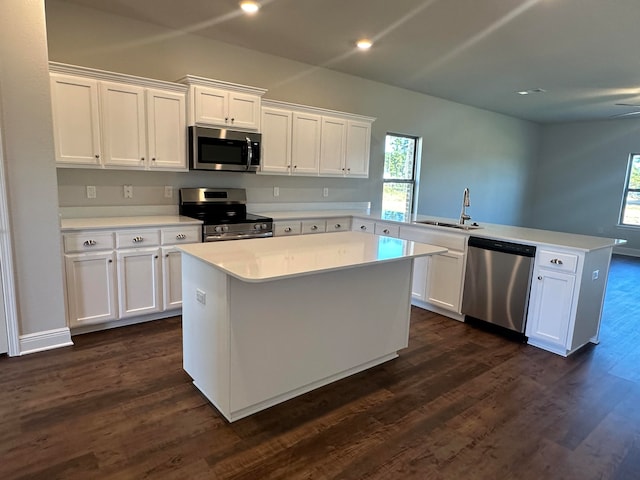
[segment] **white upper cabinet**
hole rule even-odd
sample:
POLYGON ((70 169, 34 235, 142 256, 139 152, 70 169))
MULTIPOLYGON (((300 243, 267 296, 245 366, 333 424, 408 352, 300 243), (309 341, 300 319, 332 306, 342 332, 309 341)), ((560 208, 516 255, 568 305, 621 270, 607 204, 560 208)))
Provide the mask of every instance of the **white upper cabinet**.
POLYGON ((292 111, 277 108, 263 107, 261 124, 262 126, 262 158, 261 171, 286 175, 290 174, 291 164, 292 111))
POLYGON ((370 152, 371 132, 371 122, 365 122, 349 120, 347 124, 346 158, 345 163, 345 175, 355 177, 368 177, 370 152))
POLYGON ((189 75, 187 75, 178 81, 189 86, 189 102, 188 109, 189 125, 209 126, 241 130, 255 131, 260 130, 261 110, 261 97, 267 91, 263 89, 189 75))
POLYGON ((146 97, 147 111, 147 123, 148 153, 151 168, 161 170, 177 170, 184 169, 186 165, 186 138, 185 95, 161 90, 149 89, 146 97))
POLYGON ((154 169, 187 171, 186 146, 186 87, 182 85, 50 62, 53 118, 57 165, 61 167, 105 168, 146 170, 154 169))
POLYGON ((60 74, 52 74, 50 79, 52 102, 56 161, 71 166, 99 166, 101 161, 100 130, 98 90, 98 82, 92 79, 60 74))
POLYGON ((302 112, 294 112, 292 118, 292 165, 291 170, 293 175, 318 175, 319 171, 320 150, 321 116, 302 112))
POLYGON ((371 128, 374 118, 269 100, 262 103, 262 159, 261 172, 288 175, 300 175, 330 177, 368 177, 371 128))
POLYGON ((346 146, 347 132, 347 120, 339 118, 323 116, 322 121, 320 157, 320 175, 329 175, 342 176, 345 172, 346 146))
POLYGON ((146 130, 144 89, 136 86, 106 82, 101 82, 100 89, 102 104, 102 135, 104 150, 104 166, 144 167, 146 158, 146 130))

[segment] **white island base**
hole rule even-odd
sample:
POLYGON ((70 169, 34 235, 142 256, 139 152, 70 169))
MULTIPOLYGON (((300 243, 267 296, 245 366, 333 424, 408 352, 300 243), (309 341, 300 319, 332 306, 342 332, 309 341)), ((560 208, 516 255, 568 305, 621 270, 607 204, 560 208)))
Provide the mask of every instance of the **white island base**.
MULTIPOLYGON (((210 243, 183 247, 183 324, 184 369, 193 379, 194 384, 228 421, 234 421, 319 387, 395 358, 398 350, 408 345, 413 257, 446 251, 442 248, 418 244, 422 253, 414 252, 413 242, 350 232, 343 235, 342 252, 352 249, 353 244, 343 240, 358 239, 368 242, 402 242, 405 255, 349 266, 339 258, 321 257, 331 249, 326 245, 313 249, 315 262, 304 261, 311 273, 293 273, 306 254, 283 238, 248 240, 227 243, 241 244, 251 252, 251 242, 273 242, 268 246, 283 247, 283 257, 276 260, 277 255, 266 255, 245 260, 244 270, 265 267, 265 261, 289 262, 289 265, 272 264, 290 273, 261 280, 251 274, 242 281, 202 253, 208 248, 233 249, 230 245, 214 247, 210 243), (335 269, 326 269, 326 261, 342 263, 335 269)), ((226 251, 220 257, 236 261, 242 253, 226 251)), ((340 234, 313 235, 334 243, 340 234)))

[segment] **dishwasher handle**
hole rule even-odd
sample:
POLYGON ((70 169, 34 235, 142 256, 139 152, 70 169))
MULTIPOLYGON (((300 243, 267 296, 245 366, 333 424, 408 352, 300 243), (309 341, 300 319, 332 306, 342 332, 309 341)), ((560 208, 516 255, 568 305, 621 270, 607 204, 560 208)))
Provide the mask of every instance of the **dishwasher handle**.
POLYGON ((470 236, 468 242, 468 246, 476 248, 501 252, 528 257, 535 257, 536 247, 534 246, 514 243, 501 240, 478 237, 470 236))

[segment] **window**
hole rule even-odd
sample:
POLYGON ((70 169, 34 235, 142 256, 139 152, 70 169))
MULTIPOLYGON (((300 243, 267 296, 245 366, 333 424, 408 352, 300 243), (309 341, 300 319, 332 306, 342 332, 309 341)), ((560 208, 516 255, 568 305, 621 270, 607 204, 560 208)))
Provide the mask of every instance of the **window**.
POLYGON ((629 163, 622 205, 620 224, 635 226, 640 226, 640 154, 632 154, 629 159, 629 163))
POLYGON ((402 135, 386 134, 383 185, 382 212, 383 218, 402 221, 407 219, 411 215, 415 190, 415 181, 417 165, 418 138, 402 135))

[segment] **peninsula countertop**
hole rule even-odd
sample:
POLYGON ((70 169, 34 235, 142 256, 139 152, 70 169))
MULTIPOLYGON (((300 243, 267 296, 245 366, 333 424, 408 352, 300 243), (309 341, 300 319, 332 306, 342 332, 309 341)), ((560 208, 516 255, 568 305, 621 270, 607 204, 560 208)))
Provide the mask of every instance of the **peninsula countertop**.
POLYGON ((442 247, 388 237, 352 232, 332 233, 286 237, 263 238, 229 242, 216 242, 184 245, 179 247, 181 251, 213 266, 236 278, 246 282, 262 282, 338 270, 376 263, 395 261, 403 259, 444 253, 448 250, 442 247))

